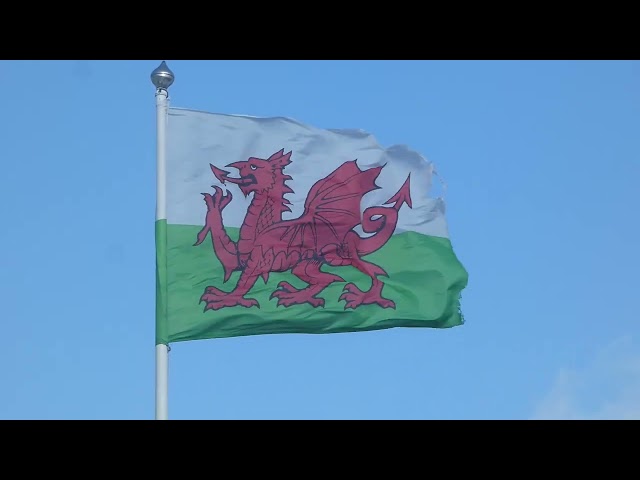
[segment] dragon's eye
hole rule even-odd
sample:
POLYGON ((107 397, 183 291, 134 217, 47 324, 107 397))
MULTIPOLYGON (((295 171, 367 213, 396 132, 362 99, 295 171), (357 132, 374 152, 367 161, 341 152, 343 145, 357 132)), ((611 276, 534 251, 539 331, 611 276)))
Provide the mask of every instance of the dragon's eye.
POLYGON ((257 166, 253 165, 250 165, 250 169, 253 170, 257 170, 257 166))

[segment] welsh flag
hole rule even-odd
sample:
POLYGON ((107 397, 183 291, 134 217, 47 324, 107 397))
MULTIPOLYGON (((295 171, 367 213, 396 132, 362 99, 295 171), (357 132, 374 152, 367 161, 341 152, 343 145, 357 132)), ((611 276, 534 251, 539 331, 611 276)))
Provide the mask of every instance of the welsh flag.
POLYGON ((403 327, 449 328, 463 324, 459 298, 469 276, 456 256, 449 240, 443 199, 430 197, 434 165, 406 146, 380 147, 372 135, 360 130, 324 130, 289 119, 217 114, 169 107, 167 131, 166 176, 166 217, 156 221, 157 269, 156 344, 202 339, 284 333, 326 334, 403 327))

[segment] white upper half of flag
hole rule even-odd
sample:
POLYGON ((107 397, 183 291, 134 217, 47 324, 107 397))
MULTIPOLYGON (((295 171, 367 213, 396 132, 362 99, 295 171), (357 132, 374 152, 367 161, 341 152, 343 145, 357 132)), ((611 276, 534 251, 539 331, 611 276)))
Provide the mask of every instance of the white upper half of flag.
POLYGON ((448 237, 444 200, 429 196, 434 172, 433 164, 419 154, 404 146, 381 147, 372 135, 360 130, 330 130, 313 127, 288 118, 280 117, 263 118, 239 115, 218 114, 170 107, 168 116, 166 182, 167 224, 204 225, 206 208, 202 193, 214 193, 213 185, 232 192, 233 199, 223 212, 223 221, 226 227, 241 227, 253 194, 245 198, 237 185, 228 183, 224 186, 213 175, 210 164, 229 172, 231 178, 238 173, 225 165, 255 157, 266 159, 278 151, 291 152, 291 163, 284 168, 284 173, 293 178, 286 183, 295 193, 286 194, 292 212, 284 212, 283 219, 296 218, 302 214, 306 197, 312 186, 345 162, 355 160, 361 170, 384 165, 376 183, 380 188, 366 194, 361 203, 361 211, 370 206, 382 205, 396 194, 410 174, 410 192, 413 209, 404 204, 400 211, 395 233, 414 231, 430 236, 448 237))

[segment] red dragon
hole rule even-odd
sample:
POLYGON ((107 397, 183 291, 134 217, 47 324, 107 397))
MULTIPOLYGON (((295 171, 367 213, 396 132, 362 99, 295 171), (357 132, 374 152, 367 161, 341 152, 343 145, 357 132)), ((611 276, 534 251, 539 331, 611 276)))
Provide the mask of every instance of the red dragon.
POLYGON ((200 245, 210 232, 215 254, 223 266, 225 284, 235 270, 241 272, 235 288, 228 293, 213 286, 207 287, 199 302, 206 302, 204 311, 236 306, 260 307, 258 300, 246 297, 260 276, 266 283, 271 272, 290 271, 308 285, 300 290, 283 280, 269 298, 277 298, 277 305, 288 306, 307 303, 315 307, 324 306, 325 300, 317 296, 333 282, 346 282, 340 276, 320 270, 323 264, 331 266, 352 266, 372 278, 372 285, 368 291, 362 291, 353 283, 346 284, 339 301, 345 301, 345 310, 367 304, 376 304, 384 308, 396 308, 393 301, 382 296, 383 283, 377 276, 389 276, 381 267, 361 258, 378 250, 389 240, 395 229, 402 203, 412 207, 409 185, 410 174, 396 194, 383 205, 366 208, 361 216, 361 199, 366 193, 381 188, 375 184, 383 166, 361 170, 355 160, 345 162, 326 177, 316 182, 308 193, 300 218, 282 220, 283 212, 292 212, 284 195, 295 192, 285 183, 293 178, 282 171, 290 162, 291 152, 285 153, 283 148, 266 159, 254 157, 227 165, 238 170, 239 178, 228 177, 229 173, 210 164, 212 172, 220 182, 236 184, 245 197, 254 193, 240 230, 239 240, 235 243, 228 235, 222 222, 222 211, 233 199, 231 192, 223 193, 221 187, 213 186, 215 194, 203 193, 207 209, 205 225, 198 235, 195 245, 200 245), (359 225, 369 236, 363 239, 353 229, 359 225))

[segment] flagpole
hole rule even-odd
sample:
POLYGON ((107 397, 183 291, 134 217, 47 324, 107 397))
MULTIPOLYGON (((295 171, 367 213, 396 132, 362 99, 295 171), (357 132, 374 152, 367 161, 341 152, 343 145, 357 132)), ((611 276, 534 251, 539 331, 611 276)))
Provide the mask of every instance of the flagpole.
MULTIPOLYGON (((156 147, 157 178, 156 191, 156 220, 166 220, 166 133, 168 109, 168 88, 173 84, 175 77, 164 61, 151 73, 151 81, 155 87, 157 132, 156 147)), ((155 420, 168 420, 168 361, 169 345, 156 344, 155 415, 155 420)))

